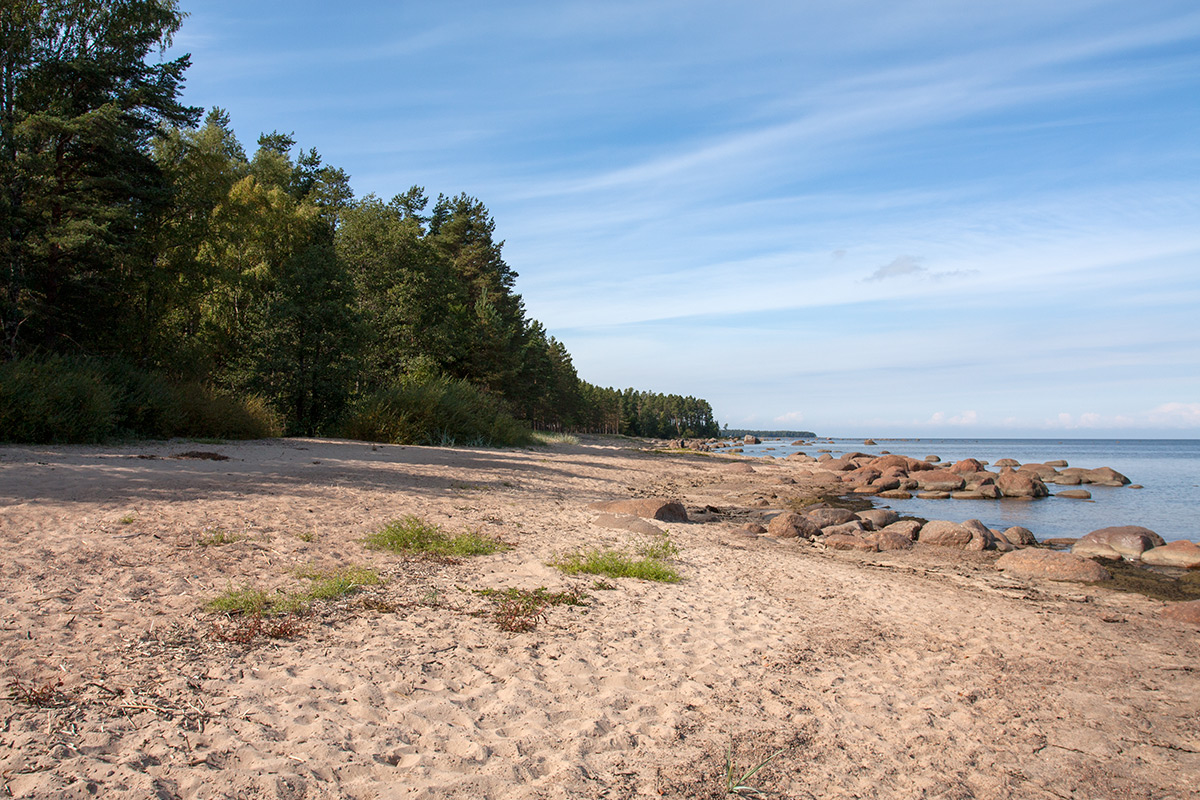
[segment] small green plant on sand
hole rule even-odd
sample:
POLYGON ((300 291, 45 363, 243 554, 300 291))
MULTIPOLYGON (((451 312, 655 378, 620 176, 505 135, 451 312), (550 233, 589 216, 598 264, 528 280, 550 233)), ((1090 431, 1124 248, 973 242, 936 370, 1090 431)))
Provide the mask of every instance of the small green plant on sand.
POLYGON ((470 531, 455 535, 448 534, 437 525, 425 521, 413 515, 409 515, 400 520, 393 521, 382 530, 366 537, 365 543, 368 548, 386 550, 399 553, 459 557, 488 554, 509 548, 506 544, 498 540, 470 531))
POLYGON ((682 579, 679 572, 667 561, 678 553, 678 549, 665 533, 637 545, 637 557, 616 549, 596 549, 570 554, 559 558, 549 563, 567 574, 594 574, 612 578, 628 577, 658 582, 675 583, 682 579))
POLYGON ((207 529, 197 538, 197 544, 202 547, 219 546, 230 544, 240 541, 245 537, 227 531, 219 527, 207 529))
POLYGON ((129 525, 136 521, 137 518, 135 514, 129 514, 122 516, 119 520, 120 525, 129 525))
POLYGON ((311 571, 297 571, 297 576, 311 581, 310 588, 299 595, 306 601, 317 600, 335 600, 354 593, 363 587, 378 585, 382 582, 376 571, 363 567, 352 566, 339 570, 325 572, 311 571))
POLYGON ((743 796, 749 794, 758 795, 767 793, 765 791, 749 784, 750 780, 760 771, 786 750, 786 748, 777 750, 766 759, 751 767, 738 776, 739 768, 734 765, 732 742, 727 750, 725 776, 726 794, 743 796))
POLYGON ((557 592, 548 592, 543 586, 533 590, 519 589, 514 587, 502 590, 492 589, 477 590, 476 593, 493 601, 495 607, 491 615, 500 629, 510 633, 525 632, 536 629, 538 623, 546 621, 546 609, 553 606, 587 606, 589 597, 579 591, 557 592))
POLYGON ((545 431, 533 431, 531 435, 533 442, 535 446, 548 446, 556 444, 578 445, 579 441, 578 437, 571 434, 545 431))

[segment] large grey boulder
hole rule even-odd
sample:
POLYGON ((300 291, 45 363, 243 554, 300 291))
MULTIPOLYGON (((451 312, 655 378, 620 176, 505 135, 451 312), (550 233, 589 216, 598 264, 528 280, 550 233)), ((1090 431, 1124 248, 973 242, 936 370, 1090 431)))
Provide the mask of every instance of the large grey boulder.
POLYGON ((892 533, 906 536, 911 540, 916 540, 922 527, 922 523, 916 520, 909 519, 907 520, 900 520, 890 524, 881 530, 884 533, 892 533))
POLYGON ((825 536, 823 540, 826 547, 839 550, 853 550, 869 552, 876 552, 879 548, 875 542, 851 533, 832 533, 825 536))
POLYGON ((867 532, 867 528, 861 521, 856 519, 848 522, 823 528, 822 533, 826 535, 852 535, 856 536, 867 532))
POLYGON ((1016 577, 1061 581, 1090 582, 1106 580, 1111 577, 1110 573, 1094 561, 1064 552, 1027 548, 1013 551, 1002 556, 996 561, 996 568, 1016 577))
POLYGON ((1015 545, 1024 546, 1036 545, 1037 541, 1033 534, 1029 529, 1019 526, 1014 526, 1005 530, 1003 533, 1006 539, 1015 545))

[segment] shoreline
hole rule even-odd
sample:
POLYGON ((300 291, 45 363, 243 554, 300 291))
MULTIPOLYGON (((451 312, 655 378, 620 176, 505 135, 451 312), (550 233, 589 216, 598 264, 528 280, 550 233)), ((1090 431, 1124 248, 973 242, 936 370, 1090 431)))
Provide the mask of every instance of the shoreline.
POLYGON ((581 444, 522 450, 445 449, 306 439, 214 444, 178 442, 79 447, 0 447, 0 530, 6 549, 0 596, 0 653, 8 666, 0 709, 0 773, 11 796, 327 797, 723 797, 727 757, 747 768, 783 750, 754 780, 777 797, 959 797, 1188 796, 1200 775, 1197 628, 1157 617, 1164 603, 1091 585, 1015 579, 995 569, 996 555, 920 545, 906 552, 838 552, 805 542, 747 536, 737 529, 744 519, 829 484, 806 465, 755 461, 752 475, 727 469, 735 460, 648 451, 631 440, 584 437, 581 444), (595 546, 627 547, 637 535, 598 525, 594 502, 660 496, 682 500, 693 522, 653 522, 677 547, 678 585, 617 578, 607 590, 546 565, 557 555, 595 546), (295 591, 300 570, 351 566, 376 569, 383 585, 314 609, 295 638, 232 643, 211 636, 216 617, 201 605, 230 586, 295 591), (416 559, 365 549, 362 537, 409 513, 452 530, 479 530, 513 545, 501 553, 458 560, 416 559), (508 634, 491 623, 479 590, 511 588, 584 591, 588 606, 551 608, 532 632, 508 634), (187 451, 213 452, 229 460, 172 457, 187 451), (217 530, 230 534, 226 544, 201 544, 217 530))

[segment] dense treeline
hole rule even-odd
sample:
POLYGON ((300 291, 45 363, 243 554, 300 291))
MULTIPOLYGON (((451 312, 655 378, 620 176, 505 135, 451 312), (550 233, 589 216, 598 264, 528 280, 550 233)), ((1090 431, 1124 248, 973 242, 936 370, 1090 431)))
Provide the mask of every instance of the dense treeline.
POLYGON ((527 315, 490 214, 481 201, 463 194, 430 200, 419 186, 388 200, 354 196, 347 174, 278 131, 260 136, 253 154, 245 151, 221 108, 204 113, 179 102, 188 59, 152 60, 182 23, 176 0, 5 0, 0 15, 0 333, 0 439, 51 434, 15 433, 37 429, 29 398, 59 396, 75 404, 95 386, 90 402, 109 410, 103 430, 158 435, 190 430, 231 403, 261 418, 289 433, 353 433, 397 439, 511 441, 521 426, 669 437, 717 435, 711 407, 697 398, 598 388, 579 379, 566 348, 527 315), (474 427, 455 415, 468 410, 477 417, 514 418, 522 424, 474 427), (155 426, 139 423, 154 407, 155 426))

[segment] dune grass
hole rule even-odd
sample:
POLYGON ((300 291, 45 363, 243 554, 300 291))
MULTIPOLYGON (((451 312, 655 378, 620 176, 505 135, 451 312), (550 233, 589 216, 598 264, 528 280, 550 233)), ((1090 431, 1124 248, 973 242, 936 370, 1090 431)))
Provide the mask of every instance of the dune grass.
POLYGON ((498 540, 473 531, 451 535, 435 524, 427 522, 412 514, 399 520, 393 521, 382 530, 367 536, 364 541, 368 548, 405 554, 453 557, 462 557, 491 554, 509 548, 506 544, 498 540))
POLYGON ((635 555, 621 550, 596 548, 559 557, 549 564, 569 575, 584 574, 599 575, 612 578, 628 578, 669 583, 676 583, 682 580, 682 575, 668 561, 680 552, 666 533, 641 542, 635 548, 635 555))

